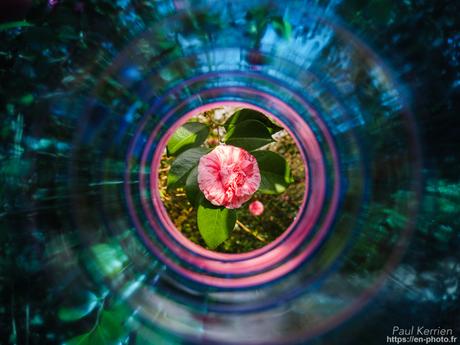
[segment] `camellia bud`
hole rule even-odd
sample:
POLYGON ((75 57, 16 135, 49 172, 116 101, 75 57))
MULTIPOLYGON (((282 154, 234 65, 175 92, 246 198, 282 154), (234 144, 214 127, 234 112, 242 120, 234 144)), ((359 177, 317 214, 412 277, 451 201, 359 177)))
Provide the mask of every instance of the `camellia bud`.
POLYGON ((257 200, 250 203, 249 207, 249 211, 252 215, 256 216, 260 216, 264 211, 264 207, 263 203, 257 200))

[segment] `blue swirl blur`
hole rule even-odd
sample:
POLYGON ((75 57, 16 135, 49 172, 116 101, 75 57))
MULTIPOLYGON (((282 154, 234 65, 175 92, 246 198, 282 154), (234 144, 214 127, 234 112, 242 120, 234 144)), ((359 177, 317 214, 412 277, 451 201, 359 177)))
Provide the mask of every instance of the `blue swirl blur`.
POLYGON ((420 157, 417 133, 403 88, 383 61, 331 13, 336 5, 333 1, 325 8, 304 2, 224 1, 171 2, 163 17, 134 37, 117 54, 99 78, 96 87, 84 91, 78 107, 64 109, 78 119, 79 126, 74 135, 69 166, 72 201, 71 212, 81 246, 78 250, 88 253, 81 262, 91 279, 126 300, 133 310, 139 334, 156 344, 176 341, 223 344, 286 344, 304 342, 339 326, 366 305, 397 264, 408 242, 417 210, 420 185, 420 157), (291 130, 309 164, 323 166, 324 176, 310 176, 313 191, 322 177, 325 181, 324 198, 310 233, 284 260, 264 269, 268 277, 272 269, 284 273, 271 279, 257 280, 258 272, 247 272, 248 282, 254 274, 253 284, 233 284, 239 276, 230 274, 224 276, 203 270, 200 266, 181 258, 163 245, 161 233, 168 237, 168 228, 158 217, 148 179, 152 171, 152 160, 167 130, 196 108, 220 102, 244 102, 271 112, 291 130), (305 127, 312 130, 321 152, 312 154, 304 137, 305 127), (109 261, 93 249, 103 245, 117 252, 109 261), (292 110, 298 118, 285 115, 285 106, 292 110), (217 276, 219 284, 212 283, 217 276))

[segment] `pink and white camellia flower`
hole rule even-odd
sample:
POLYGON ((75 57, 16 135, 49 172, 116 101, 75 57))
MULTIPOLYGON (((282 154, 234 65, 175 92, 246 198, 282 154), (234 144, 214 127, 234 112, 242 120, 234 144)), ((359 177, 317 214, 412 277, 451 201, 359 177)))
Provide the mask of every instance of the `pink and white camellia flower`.
POLYGON ((220 145, 209 153, 201 157, 198 166, 198 184, 205 197, 214 205, 219 206, 224 206, 229 209, 235 209, 241 207, 242 204, 249 200, 259 187, 261 178, 258 165, 255 157, 250 154, 245 150, 231 145, 220 145))
POLYGON ((257 200, 250 203, 249 207, 249 211, 252 215, 256 216, 260 216, 264 211, 264 207, 263 203, 257 200))

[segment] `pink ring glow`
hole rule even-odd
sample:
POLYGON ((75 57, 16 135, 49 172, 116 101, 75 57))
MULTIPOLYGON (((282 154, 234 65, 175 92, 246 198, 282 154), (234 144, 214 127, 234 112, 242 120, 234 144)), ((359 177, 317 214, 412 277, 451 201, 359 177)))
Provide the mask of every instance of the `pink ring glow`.
MULTIPOLYGON (((235 277, 231 279, 209 275, 191 270, 180 265, 165 254, 164 249, 158 247, 150 241, 147 234, 142 231, 139 232, 145 243, 156 256, 178 273, 198 282, 213 286, 230 288, 259 285, 281 277, 295 268, 307 258, 322 240, 332 220, 338 200, 339 186, 339 180, 335 179, 335 184, 331 201, 332 205, 329 209, 323 225, 318 233, 303 251, 296 256, 281 265, 276 266, 288 257, 302 242, 309 233, 316 221, 321 211, 325 196, 325 172, 321 149, 312 131, 295 111, 275 97, 254 90, 231 88, 232 91, 251 93, 269 100, 270 106, 277 106, 286 117, 293 120, 296 131, 307 152, 312 174, 315 178, 315 184, 311 191, 311 198, 309 204, 305 205, 306 193, 299 213, 300 217, 276 240, 264 247, 251 252, 240 254, 228 254, 213 252, 193 243, 180 233, 172 223, 159 197, 156 173, 161 159, 162 150, 155 151, 151 166, 153 172, 150 176, 152 195, 152 201, 142 197, 142 204, 146 215, 152 227, 155 229, 162 228, 148 208, 151 201, 160 221, 167 229, 168 235, 161 230, 155 232, 162 244, 178 257, 193 266, 198 270, 206 270, 209 274, 244 275, 252 273, 256 270, 260 272, 251 276, 235 277), (295 230, 295 235, 289 236, 295 230)), ((223 105, 242 106, 250 107, 265 112, 265 110, 243 102, 222 102, 212 103, 194 110, 189 116, 205 110, 223 105)), ((157 126, 151 134, 145 147, 149 148, 167 119, 184 106, 184 102, 168 113, 157 126)), ((160 141, 159 147, 164 149, 169 134, 173 132, 183 121, 178 121, 160 141)), ((140 222, 135 214, 132 200, 128 199, 128 206, 133 215, 137 230, 141 228, 140 222)), ((336 152, 332 149, 334 174, 338 175, 338 166, 336 152)), ((333 148, 332 138, 324 126, 323 133, 328 144, 333 148)), ((141 159, 141 166, 146 166, 149 150, 145 149, 141 159)), ((140 189, 146 188, 146 176, 140 173, 140 189)), ((307 104, 298 99, 310 112, 315 120, 320 119, 307 104)), ((129 182, 126 187, 129 196, 131 187, 129 182)))

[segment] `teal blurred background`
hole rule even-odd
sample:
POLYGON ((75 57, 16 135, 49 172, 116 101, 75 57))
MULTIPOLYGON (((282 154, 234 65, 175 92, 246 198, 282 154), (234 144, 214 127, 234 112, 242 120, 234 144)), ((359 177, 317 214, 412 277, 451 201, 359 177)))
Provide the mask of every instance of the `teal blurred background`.
MULTIPOLYGON (((129 86, 145 75, 134 69, 127 69, 123 79, 113 80, 106 77, 119 61, 136 61, 136 54, 119 57, 125 48, 150 27, 166 22, 178 13, 184 16, 181 29, 200 32, 208 39, 225 24, 211 11, 195 11, 203 2, 130 0, 84 0, 28 1, 2 1, 0 12, 0 344, 153 344, 216 343, 212 338, 197 338, 138 319, 136 299, 129 299, 134 290, 146 282, 158 289, 162 298, 153 320, 161 313, 161 304, 176 297, 176 286, 168 280, 158 283, 159 271, 168 269, 146 253, 146 249, 132 236, 130 226, 109 236, 101 229, 119 225, 117 215, 124 212, 118 188, 97 201, 113 213, 103 215, 96 206, 89 212, 82 204, 97 205, 94 198, 124 182, 120 179, 126 168, 124 160, 96 161, 98 154, 110 151, 109 143, 113 140, 127 146, 134 131, 131 127, 152 105, 137 94, 131 94, 129 86), (132 262, 128 253, 134 253, 142 267, 151 267, 151 271, 137 272, 118 285, 117 278, 132 262), (124 106, 125 120, 115 124, 105 121, 124 106), (93 144, 78 147, 77 135, 93 144), (105 135, 92 142, 90 138, 102 128, 105 135), (78 231, 86 233, 83 241, 78 231), (83 117, 90 109, 91 117, 83 117)), ((397 83, 395 87, 412 111, 423 163, 419 169, 421 189, 418 198, 403 188, 391 196, 395 202, 417 204, 417 216, 412 219, 380 204, 362 205, 374 217, 366 238, 357 242, 352 255, 337 258, 346 280, 359 280, 385 273, 386 279, 369 304, 327 331, 288 339, 290 329, 303 329, 302 307, 298 317, 288 318, 276 342, 324 344, 384 344, 394 325, 452 328, 460 338, 460 236, 459 232, 460 176, 458 136, 460 129, 460 3, 456 1, 319 0, 272 5, 293 17, 292 8, 315 9, 316 14, 330 20, 364 43, 376 60, 388 67, 397 83), (383 260, 395 243, 404 247, 403 259, 389 272, 383 272, 383 260), (414 229, 410 240, 402 244, 395 241, 400 224, 414 221, 414 229)), ((234 2, 233 11, 239 15, 226 21, 232 31, 246 30, 244 43, 253 50, 246 63, 255 68, 264 64, 264 56, 257 53, 265 38, 271 38, 277 47, 299 34, 284 17, 272 16, 270 6, 260 5, 258 1, 234 2)), ((154 66, 162 65, 163 59, 180 59, 180 48, 194 41, 168 40, 159 36, 154 46, 137 41, 136 51, 155 58, 154 66)), ((166 89, 195 67, 182 62, 158 77, 154 75, 151 82, 166 89)), ((207 315, 205 301, 199 298, 194 326, 200 335, 208 325, 219 322, 219 318, 207 315)), ((354 85, 362 103, 383 105, 386 101, 359 87, 370 83, 366 76, 356 75, 354 85)), ((394 177, 397 190, 398 173, 405 170, 404 161, 390 161, 379 167, 382 181, 394 177)), ((361 129, 374 135, 399 136, 390 121, 361 129)), ((317 303, 342 305, 347 296, 315 296, 317 303)), ((318 48, 324 59, 335 57, 333 48, 319 44, 318 48)), ((222 2, 220 15, 231 15, 230 4, 222 2)), ((166 37, 177 28, 171 25, 166 37)), ((401 150, 397 142, 391 150, 401 150)), ((338 76, 347 69, 337 69, 338 76)), ((377 190, 379 181, 372 181, 377 190)), ((252 328, 243 330, 251 335, 252 328)))

